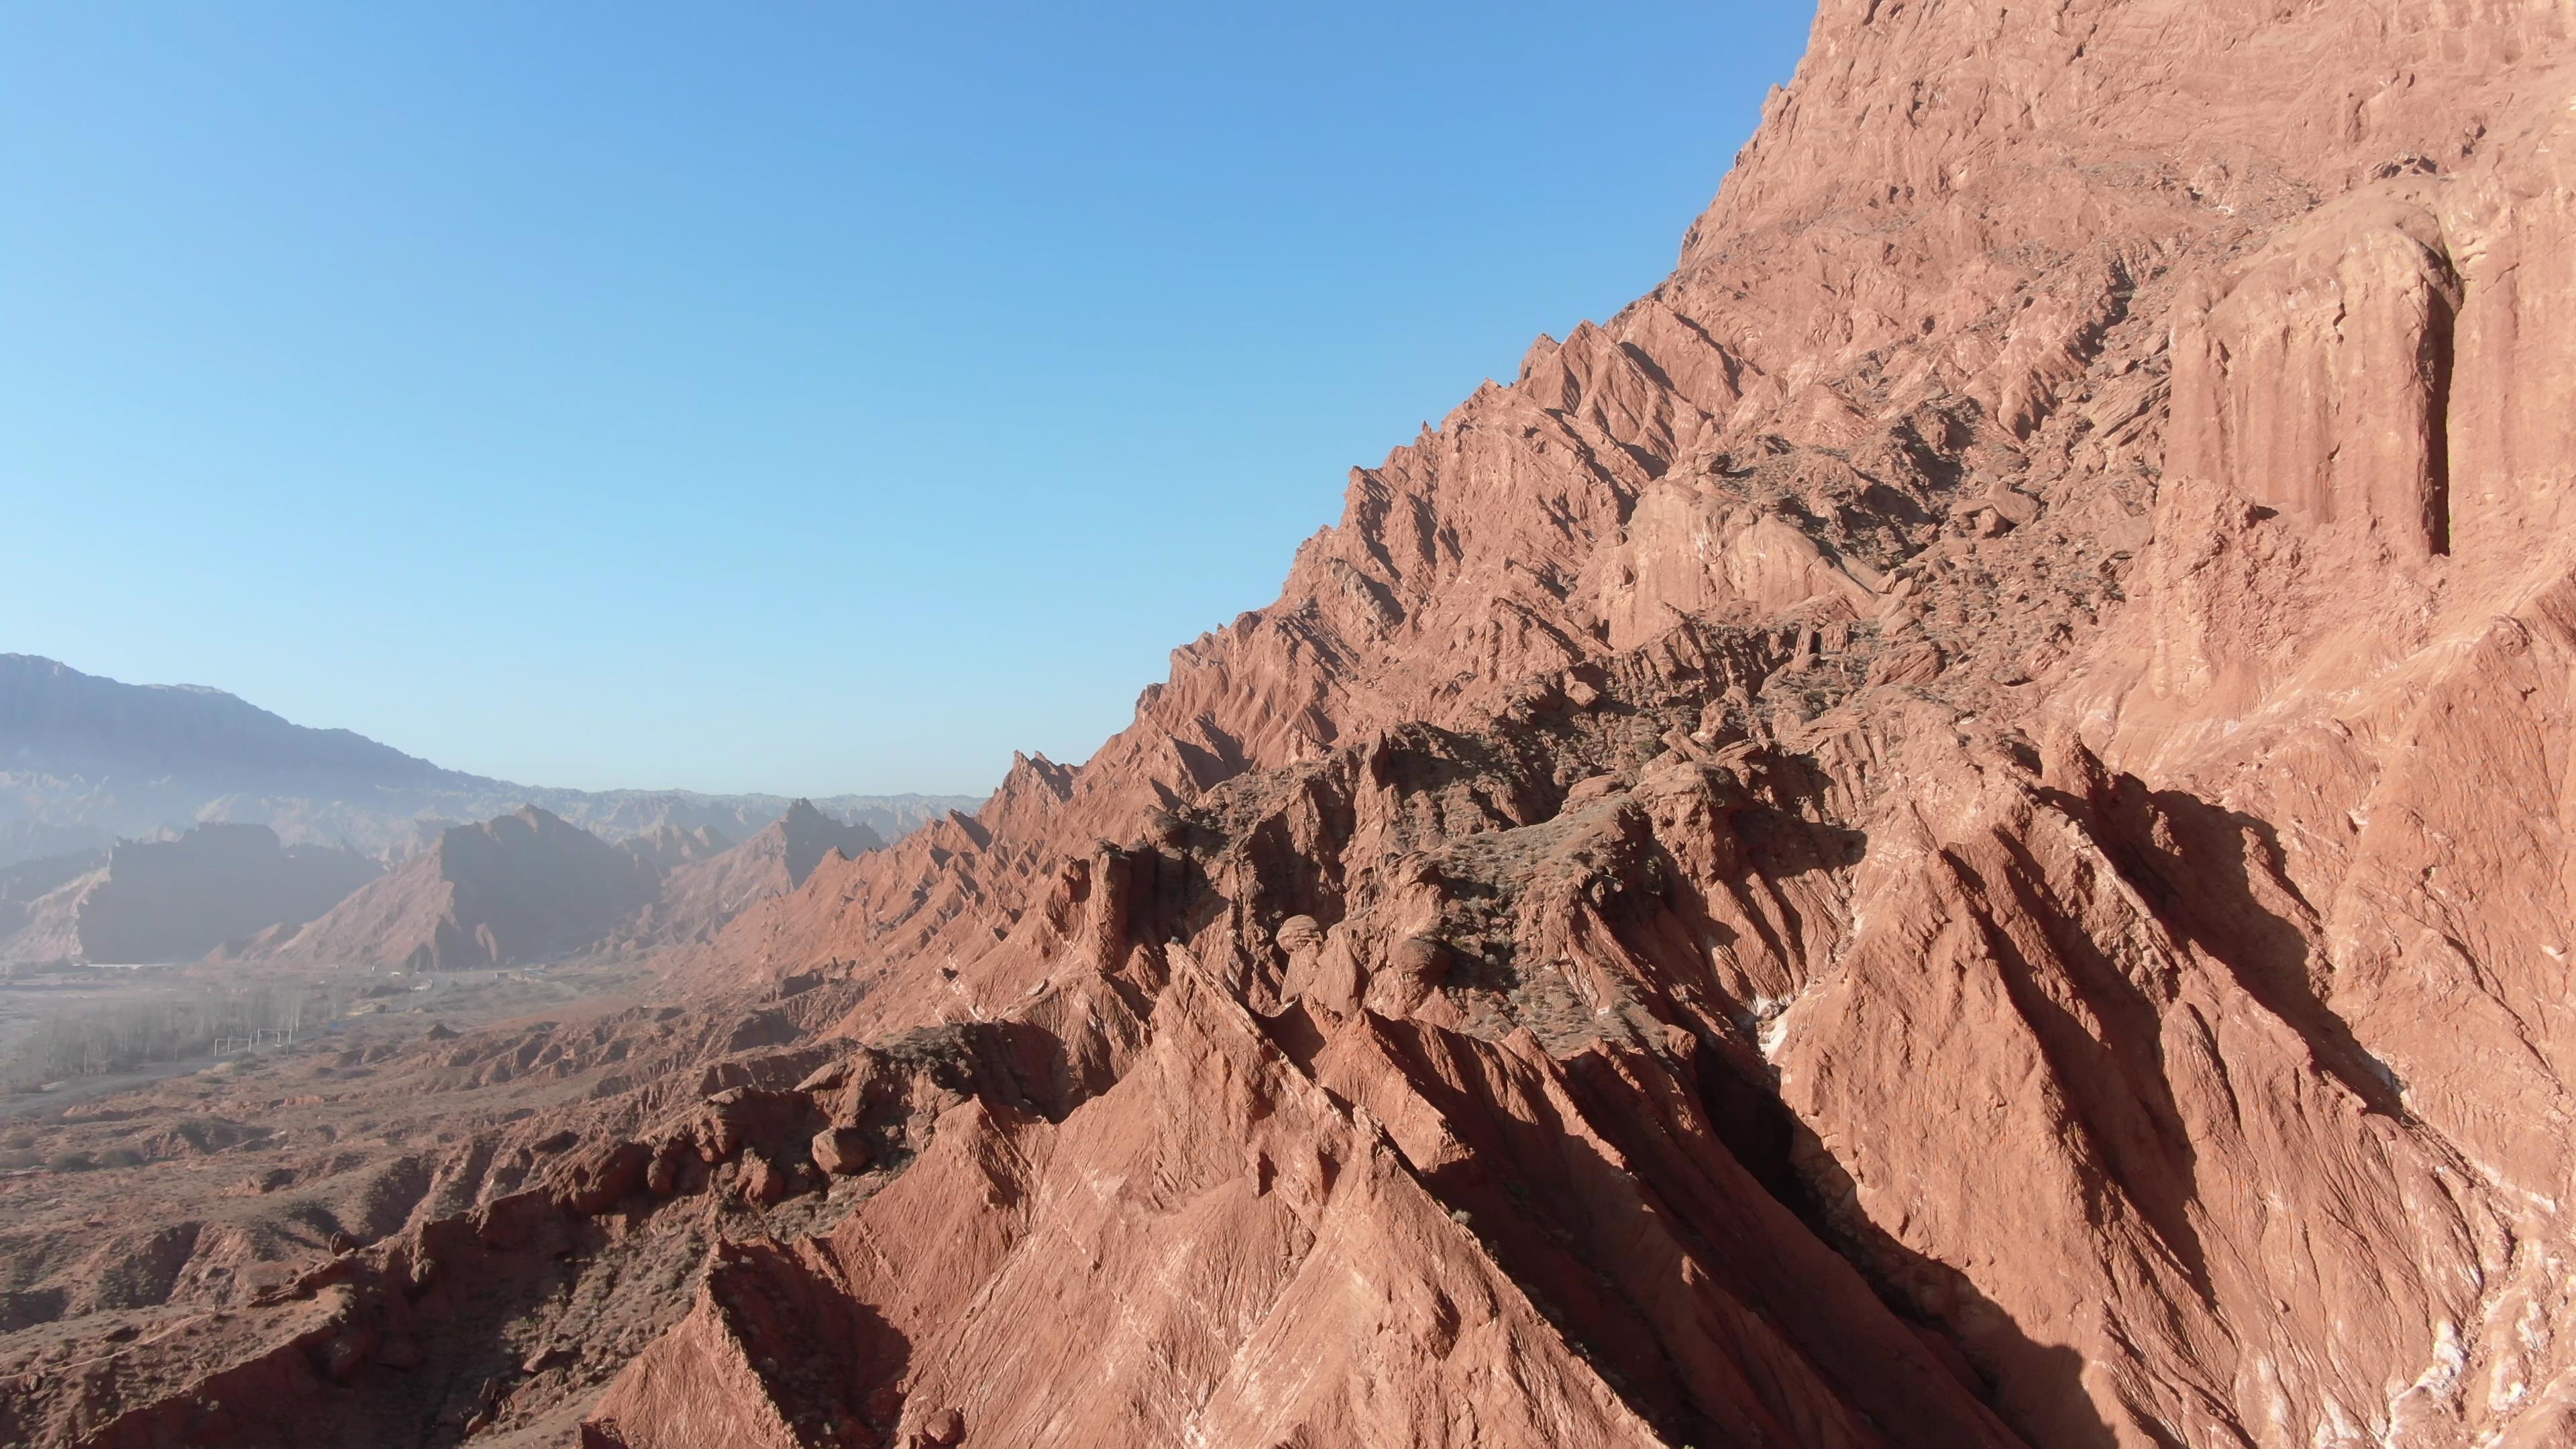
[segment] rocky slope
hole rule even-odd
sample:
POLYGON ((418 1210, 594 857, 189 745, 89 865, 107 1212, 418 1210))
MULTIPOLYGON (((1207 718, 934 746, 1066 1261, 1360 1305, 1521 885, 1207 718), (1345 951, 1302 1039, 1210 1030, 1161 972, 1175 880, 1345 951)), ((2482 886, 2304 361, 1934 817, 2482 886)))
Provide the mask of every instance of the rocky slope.
POLYGON ((671 863, 654 902, 641 917, 621 925, 614 940, 622 950, 647 950, 710 940, 738 915, 760 902, 795 891, 826 860, 851 861, 883 846, 884 840, 863 824, 845 824, 826 815, 807 800, 798 800, 777 820, 736 847, 671 863))
MULTIPOLYGON (((442 768, 350 732, 301 727, 222 691, 193 686, 135 686, 82 673, 58 662, 26 655, 0 655, 0 865, 60 853, 103 849, 116 841, 206 822, 264 823, 289 844, 350 845, 398 860, 428 846, 447 825, 490 818, 530 802, 614 841, 665 829, 683 833, 711 828, 739 838, 775 819, 792 802, 776 795, 709 796, 683 791, 582 791, 529 787, 442 768)), ((973 802, 956 796, 834 796, 818 802, 825 813, 891 838, 973 802)))
POLYGON ((348 850, 309 846, 281 847, 275 834, 262 826, 221 824, 196 827, 173 840, 124 843, 96 858, 29 862, 0 875, 0 964, 71 962, 135 963, 192 960, 232 940, 273 928, 302 926, 380 874, 376 861, 348 850))
MULTIPOLYGON (((530 1119, 378 1118, 369 1141, 461 1124, 409 1158, 423 1187, 262 1295, 176 1275, 109 1330, 59 1269, 22 1270, 11 1292, 66 1295, 1 1347, 26 1374, 6 1428, 36 1442, 347 1442, 426 1422, 432 1442, 819 1445, 1514 1445, 2547 1446, 2576 1437, 2567 992, 2576 561, 2561 413, 2576 350, 2556 321, 2576 284, 2576 21, 2543 1, 1826 0, 1808 57, 1654 294, 1555 343, 1352 484, 1344 521, 1302 548, 1281 601, 1183 649, 1130 728, 1078 768, 1025 759, 986 807, 812 876, 673 961, 686 1005, 394 1049, 374 1071, 530 1119)), ((121 1251, 64 1190, 28 1205, 54 1263, 121 1251)))

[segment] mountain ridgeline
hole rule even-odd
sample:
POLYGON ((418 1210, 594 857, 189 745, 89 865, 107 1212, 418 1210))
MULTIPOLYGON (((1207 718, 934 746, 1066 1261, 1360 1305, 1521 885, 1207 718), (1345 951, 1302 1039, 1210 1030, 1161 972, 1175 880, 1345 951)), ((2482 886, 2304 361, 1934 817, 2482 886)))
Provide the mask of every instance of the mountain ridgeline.
POLYGON ((188 961, 205 955, 399 968, 516 964, 606 947, 630 951, 706 938, 751 902, 795 887, 833 851, 854 858, 972 801, 957 796, 844 796, 820 800, 642 791, 592 792, 531 788, 444 769, 347 731, 305 728, 211 688, 125 685, 27 655, 0 655, 0 966, 188 961))
POLYGON ((0 870, 0 966, 169 962, 218 955, 228 960, 419 971, 527 964, 607 950, 625 954, 711 936, 735 915, 763 898, 791 890, 828 857, 850 858, 883 845, 868 827, 837 822, 800 799, 779 819, 736 846, 707 829, 650 833, 616 845, 533 805, 475 825, 450 827, 392 869, 346 848, 283 846, 265 825, 203 824, 169 840, 125 843, 97 857, 54 858, 0 870))
MULTIPOLYGON (((785 814, 790 797, 639 790, 592 792, 529 786, 449 770, 345 730, 305 728, 218 690, 189 686, 138 686, 89 675, 49 659, 0 654, 0 864, 104 850, 118 841, 220 822, 266 825, 286 845, 344 846, 393 859, 432 845, 447 826, 491 820, 530 803, 613 842, 662 830, 712 829, 739 841, 785 814)), ((889 840, 978 801, 965 796, 845 796, 814 798, 815 809, 889 840)))

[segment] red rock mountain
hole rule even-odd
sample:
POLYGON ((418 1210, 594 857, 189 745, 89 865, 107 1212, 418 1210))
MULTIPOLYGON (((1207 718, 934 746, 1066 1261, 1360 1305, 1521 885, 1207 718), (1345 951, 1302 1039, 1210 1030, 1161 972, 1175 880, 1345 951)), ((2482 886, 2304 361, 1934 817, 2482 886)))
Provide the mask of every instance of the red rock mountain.
POLYGON ((985 808, 812 875, 672 960, 673 1003, 594 1023, 423 1044, 400 1082, 464 1107, 533 1061, 572 1085, 419 1161, 431 1187, 375 1240, 253 1300, 193 1346, 126 1350, 112 1381, 37 1374, 0 1425, 36 1442, 350 1442, 428 1422, 433 1440, 625 1446, 2027 1445, 2047 1449, 2576 1443, 2571 1136, 2576 554, 2563 409, 2576 368, 2576 17, 2555 0, 1825 0, 1806 59, 1654 293, 1530 357, 1351 485, 1344 521, 1303 546, 1280 601, 1186 647, 1128 728, 1079 768, 1026 758, 985 808))

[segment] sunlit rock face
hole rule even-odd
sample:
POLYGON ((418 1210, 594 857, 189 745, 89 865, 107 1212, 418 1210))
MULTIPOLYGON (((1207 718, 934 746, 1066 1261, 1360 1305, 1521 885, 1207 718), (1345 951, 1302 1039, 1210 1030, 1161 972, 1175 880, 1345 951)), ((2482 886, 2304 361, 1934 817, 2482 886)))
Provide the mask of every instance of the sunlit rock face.
MULTIPOLYGON (((2566 7, 2534 1, 1827 0, 1806 61, 1653 295, 1555 342, 1352 483, 1344 521, 1305 544, 1279 601, 1183 648, 1127 729, 1078 768, 1027 758, 984 809, 811 874, 671 959, 672 1012, 420 1047, 420 1079, 489 1091, 496 1063, 527 1058, 591 1094, 487 1131, 399 1226, 244 1320, 226 1373, 310 1381, 296 1412, 350 1427, 409 1403, 415 1363, 463 1363, 480 1293, 557 1247, 577 1266, 520 1310, 572 1358, 450 1407, 485 1433, 579 1432, 592 1445, 1517 1445, 2544 1446, 2576 1437, 2570 1286, 2570 698, 2576 679, 2576 547, 2564 405, 2576 376, 2576 68, 2566 7)), ((176 1389, 50 1390, 9 1411, 39 1441, 182 1417, 176 1389)), ((276 1423, 228 1392, 226 1443, 276 1423)))

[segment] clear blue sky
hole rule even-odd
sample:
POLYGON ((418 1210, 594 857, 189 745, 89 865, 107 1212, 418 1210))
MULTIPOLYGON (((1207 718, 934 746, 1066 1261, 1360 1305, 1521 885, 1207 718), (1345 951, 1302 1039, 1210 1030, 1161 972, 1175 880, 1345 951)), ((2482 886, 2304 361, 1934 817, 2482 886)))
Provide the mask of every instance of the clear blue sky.
POLYGON ((1802 46, 1814 5, 1761 0, 1607 3, 1010 4, 226 3, 0 7, 0 645, 130 681, 214 684, 306 724, 346 726, 447 765, 538 784, 788 791, 985 791, 1020 747, 1078 761, 1121 725, 1174 646, 1271 599, 1298 540, 1336 517, 1348 467, 1376 462, 1547 333, 1607 315, 1658 280, 1802 46))

